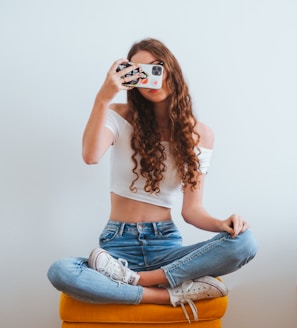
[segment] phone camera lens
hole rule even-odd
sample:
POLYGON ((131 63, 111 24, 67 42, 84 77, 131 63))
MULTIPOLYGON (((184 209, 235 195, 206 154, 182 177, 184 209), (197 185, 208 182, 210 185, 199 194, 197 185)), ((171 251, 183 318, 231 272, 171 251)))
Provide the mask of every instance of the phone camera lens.
POLYGON ((153 66, 152 69, 152 75, 159 76, 162 74, 162 67, 158 66, 153 66))

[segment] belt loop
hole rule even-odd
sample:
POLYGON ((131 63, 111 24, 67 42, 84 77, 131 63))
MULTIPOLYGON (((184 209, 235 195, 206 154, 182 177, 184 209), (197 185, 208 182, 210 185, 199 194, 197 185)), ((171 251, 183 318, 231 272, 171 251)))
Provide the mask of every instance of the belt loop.
POLYGON ((157 236, 159 234, 157 224, 156 222, 152 222, 153 227, 155 236, 157 236))
POLYGON ((125 225, 125 224, 126 223, 122 222, 119 229, 118 235, 121 236, 122 236, 125 225))

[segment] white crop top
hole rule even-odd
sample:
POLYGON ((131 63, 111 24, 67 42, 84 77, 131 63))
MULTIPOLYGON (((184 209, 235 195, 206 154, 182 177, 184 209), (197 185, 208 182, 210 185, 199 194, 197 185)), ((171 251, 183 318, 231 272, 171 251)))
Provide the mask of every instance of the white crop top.
MULTIPOLYGON (((181 185, 181 181, 176 172, 172 158, 169 152, 167 154, 167 158, 165 162, 167 168, 163 179, 160 183, 160 194, 151 193, 144 191, 145 179, 139 174, 139 179, 135 182, 136 192, 131 191, 129 187, 131 183, 135 178, 135 175, 132 171, 134 164, 131 158, 133 152, 130 143, 130 138, 132 131, 132 127, 128 121, 114 111, 109 108, 105 126, 110 129, 114 136, 114 142, 111 151, 111 168, 110 191, 121 196, 144 202, 169 208, 173 206, 177 194, 182 190, 181 185)), ((200 147, 199 148, 201 152, 199 156, 200 166, 200 171, 206 174, 209 167, 212 150, 200 147)), ((168 148, 168 142, 163 141, 162 144, 164 145, 165 149, 168 148)))

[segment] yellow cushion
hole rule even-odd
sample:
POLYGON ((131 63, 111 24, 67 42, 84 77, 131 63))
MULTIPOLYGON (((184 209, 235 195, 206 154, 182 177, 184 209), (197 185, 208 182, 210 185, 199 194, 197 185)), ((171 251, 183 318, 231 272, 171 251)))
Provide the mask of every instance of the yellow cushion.
MULTIPOLYGON (((62 328, 84 328, 111 327, 123 327, 123 325, 133 325, 133 328, 142 327, 177 327, 181 327, 189 324, 180 306, 175 308, 169 305, 144 304, 134 305, 112 304, 93 304, 81 302, 70 297, 62 293, 60 300, 60 316, 63 323, 62 328)), ((208 328, 221 328, 221 320, 227 308, 228 298, 227 296, 218 298, 198 301, 195 303, 198 310, 199 322, 192 321, 191 327, 208 328)), ((191 320, 192 316, 191 309, 186 305, 187 310, 191 320)))

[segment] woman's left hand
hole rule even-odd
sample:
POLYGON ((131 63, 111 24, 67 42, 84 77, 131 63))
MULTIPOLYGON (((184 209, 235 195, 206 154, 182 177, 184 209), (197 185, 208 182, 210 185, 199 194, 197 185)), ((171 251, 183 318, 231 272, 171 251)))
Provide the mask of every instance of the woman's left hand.
POLYGON ((240 215, 234 214, 227 219, 223 221, 222 222, 222 230, 228 232, 232 237, 233 238, 237 237, 239 234, 247 230, 249 226, 248 225, 241 217, 240 215))

